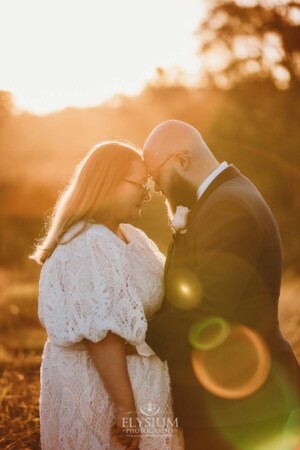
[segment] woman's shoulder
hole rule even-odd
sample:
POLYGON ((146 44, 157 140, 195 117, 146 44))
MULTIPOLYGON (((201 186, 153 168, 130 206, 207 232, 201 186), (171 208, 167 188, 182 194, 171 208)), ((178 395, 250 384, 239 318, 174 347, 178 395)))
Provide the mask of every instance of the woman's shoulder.
POLYGON ((74 239, 78 237, 82 236, 87 228, 87 224, 85 222, 81 221, 74 224, 67 229, 63 235, 59 242, 59 245, 64 245, 70 242, 74 239))
POLYGON ((111 236, 112 231, 103 224, 97 223, 89 223, 87 227, 86 232, 87 236, 93 236, 96 238, 104 239, 108 239, 112 237, 111 236))
POLYGON ((45 262, 45 272, 46 267, 53 267, 53 264, 60 263, 69 263, 77 261, 79 257, 81 263, 86 260, 89 264, 91 254, 97 253, 99 256, 104 255, 113 251, 115 242, 111 239, 110 232, 104 225, 98 224, 94 224, 81 221, 71 226, 63 235, 59 243, 49 258, 45 262))
POLYGON ((64 234, 59 244, 64 244, 74 242, 79 243, 77 242, 81 240, 85 241, 87 237, 94 236, 102 238, 109 238, 110 232, 105 225, 80 221, 70 227, 64 234))
POLYGON ((48 266, 56 262, 66 261, 73 257, 77 254, 85 253, 86 247, 86 238, 87 228, 85 223, 81 222, 77 222, 77 223, 71 226, 62 236, 53 252, 50 257, 46 260, 44 265, 48 266))
POLYGON ((80 256, 87 256, 90 252, 92 247, 99 246, 100 248, 105 247, 105 241, 107 241, 109 237, 109 233, 104 225, 87 223, 87 222, 80 221, 70 227, 63 235, 54 251, 49 259, 54 260, 63 260, 80 256))

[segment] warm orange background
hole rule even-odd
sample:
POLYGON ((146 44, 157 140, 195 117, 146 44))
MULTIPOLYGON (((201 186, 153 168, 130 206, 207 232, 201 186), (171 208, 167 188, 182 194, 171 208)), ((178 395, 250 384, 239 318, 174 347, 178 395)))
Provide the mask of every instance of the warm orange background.
MULTIPOLYGON (((299 276, 300 226, 300 162, 299 153, 300 143, 299 122, 300 116, 299 31, 300 27, 299 8, 290 23, 285 15, 283 33, 273 28, 272 33, 282 38, 282 45, 285 50, 286 62, 272 62, 270 67, 258 58, 259 70, 249 74, 241 63, 222 71, 222 78, 217 79, 211 65, 201 83, 188 88, 179 75, 174 76, 167 70, 157 69, 156 75, 136 96, 116 95, 111 100, 97 106, 82 109, 71 107, 41 117, 28 112, 15 111, 12 94, 0 90, 0 337, 0 449, 39 449, 39 420, 38 416, 39 368, 45 334, 38 321, 37 306, 39 268, 27 259, 35 239, 40 236, 45 215, 51 210, 60 190, 64 187, 75 166, 91 147, 103 138, 122 137, 141 147, 150 130, 160 122, 172 118, 189 122, 199 130, 219 160, 233 163, 257 185, 272 210, 281 232, 284 257, 284 276, 280 307, 280 325, 300 361, 300 280, 299 276), (278 64, 290 71, 290 83, 282 82, 278 64), (219 81, 231 79, 229 85, 219 81)), ((137 225, 143 228, 165 253, 170 238, 165 207, 160 196, 154 194, 152 202, 144 207, 142 218, 137 225)), ((253 11, 262 22, 270 26, 269 11, 253 11)), ((258 30, 253 29, 252 37, 264 39, 258 30)), ((229 9, 227 16, 229 22, 237 13, 229 9)), ((225 40, 221 31, 218 35, 219 43, 225 40)), ((218 6, 227 2, 215 1, 210 4, 218 6)), ((198 58, 204 58, 206 49, 202 49, 198 58)), ((212 48, 213 54, 218 61, 217 48, 212 48)), ((202 34, 196 35, 200 45, 202 34)), ((239 32, 232 26, 232 34, 239 32)), ((210 18, 217 12, 212 9, 210 18)), ((207 29, 212 26, 208 19, 207 29)), ((252 59, 246 51, 248 61, 252 59)))

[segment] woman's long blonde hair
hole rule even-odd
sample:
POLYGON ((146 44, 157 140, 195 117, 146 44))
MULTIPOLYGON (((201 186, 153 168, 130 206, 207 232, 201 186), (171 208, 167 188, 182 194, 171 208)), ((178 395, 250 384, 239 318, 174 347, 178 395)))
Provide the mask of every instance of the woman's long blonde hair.
POLYGON ((79 221, 83 221, 83 226, 71 239, 83 232, 88 226, 89 223, 102 223, 108 219, 113 209, 115 189, 118 184, 130 169, 132 163, 137 159, 141 159, 141 154, 135 147, 130 144, 117 141, 107 141, 96 145, 78 165, 68 185, 59 197, 54 208, 53 212, 46 221, 46 236, 36 245, 34 253, 28 257, 34 260, 39 264, 43 264, 51 255, 68 229, 79 221))

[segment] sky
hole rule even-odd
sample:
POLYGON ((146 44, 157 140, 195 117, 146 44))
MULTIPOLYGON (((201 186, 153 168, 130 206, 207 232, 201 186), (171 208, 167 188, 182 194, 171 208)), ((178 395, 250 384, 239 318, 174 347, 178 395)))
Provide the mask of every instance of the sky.
POLYGON ((0 0, 0 15, 1 19, 0 34, 0 90, 8 90, 14 94, 15 102, 18 107, 39 114, 43 114, 70 106, 81 107, 94 106, 108 99, 115 94, 134 95, 141 91, 146 82, 154 78, 156 67, 169 68, 180 67, 193 78, 200 70, 197 54, 197 39, 194 32, 203 15, 208 0, 0 0))

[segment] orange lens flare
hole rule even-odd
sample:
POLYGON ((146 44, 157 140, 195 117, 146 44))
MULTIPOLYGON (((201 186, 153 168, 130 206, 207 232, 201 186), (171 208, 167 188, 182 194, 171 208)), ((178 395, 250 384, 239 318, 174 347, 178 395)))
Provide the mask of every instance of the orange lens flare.
POLYGON ((242 325, 237 325, 232 327, 228 336, 220 345, 212 347, 208 350, 193 349, 192 354, 192 364, 194 372, 199 382, 210 392, 219 397, 229 399, 237 399, 249 396, 260 388, 264 383, 269 375, 271 364, 270 354, 267 346, 263 339, 259 334, 248 328, 242 325))

